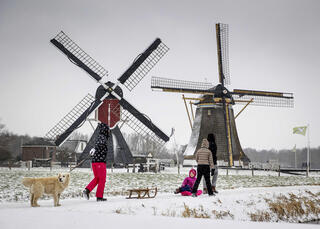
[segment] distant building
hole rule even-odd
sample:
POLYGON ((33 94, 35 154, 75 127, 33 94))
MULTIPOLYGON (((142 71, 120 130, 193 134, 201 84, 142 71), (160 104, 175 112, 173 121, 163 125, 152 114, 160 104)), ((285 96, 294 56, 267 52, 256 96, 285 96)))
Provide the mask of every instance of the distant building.
POLYGON ((147 159, 150 158, 152 158, 153 157, 151 153, 150 153, 147 155, 137 154, 133 153, 132 155, 133 159, 133 162, 136 164, 143 163, 143 164, 147 163, 147 159))
POLYGON ((175 165, 175 161, 172 159, 159 159, 160 162, 163 166, 168 167, 174 167, 175 165))
POLYGON ((21 146, 22 148, 22 161, 31 161, 35 159, 43 159, 55 161, 56 159, 56 146, 52 143, 41 138, 36 138, 29 142, 27 142, 21 146))
POLYGON ((53 143, 42 138, 38 138, 33 140, 22 145, 22 161, 40 161, 47 162, 48 160, 54 162, 58 161, 66 165, 70 163, 76 163, 77 159, 83 151, 86 146, 87 142, 83 140, 68 140, 64 143, 63 143, 61 147, 58 147, 53 143))

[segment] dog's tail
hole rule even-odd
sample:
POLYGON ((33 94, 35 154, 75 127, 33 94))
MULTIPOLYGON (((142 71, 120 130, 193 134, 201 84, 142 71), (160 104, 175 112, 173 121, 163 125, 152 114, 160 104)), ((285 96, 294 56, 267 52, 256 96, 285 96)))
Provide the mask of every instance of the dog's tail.
POLYGON ((23 177, 22 183, 24 186, 29 187, 34 183, 34 178, 25 177, 24 179, 23 177))

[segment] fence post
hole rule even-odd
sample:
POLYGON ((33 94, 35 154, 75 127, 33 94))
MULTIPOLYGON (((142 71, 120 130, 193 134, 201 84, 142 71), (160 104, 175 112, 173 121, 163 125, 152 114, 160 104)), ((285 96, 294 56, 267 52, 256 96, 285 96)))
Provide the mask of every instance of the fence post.
POLYGON ((254 175, 254 169, 252 167, 252 178, 254 175))
POLYGON ((279 164, 278 173, 279 178, 280 176, 280 166, 279 164))
POLYGON ((27 161, 27 165, 28 171, 30 171, 31 163, 30 161, 27 161))

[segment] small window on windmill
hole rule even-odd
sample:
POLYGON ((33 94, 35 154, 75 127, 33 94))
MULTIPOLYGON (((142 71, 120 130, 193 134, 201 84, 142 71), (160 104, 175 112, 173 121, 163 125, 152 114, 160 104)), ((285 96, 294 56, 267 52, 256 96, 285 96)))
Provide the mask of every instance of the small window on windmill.
POLYGON ((211 114, 211 110, 209 108, 208 110, 208 116, 212 115, 211 114))

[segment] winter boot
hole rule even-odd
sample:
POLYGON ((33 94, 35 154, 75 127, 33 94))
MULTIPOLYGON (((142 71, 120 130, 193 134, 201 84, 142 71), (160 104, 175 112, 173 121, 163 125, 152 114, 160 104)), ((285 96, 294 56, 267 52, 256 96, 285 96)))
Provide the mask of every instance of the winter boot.
POLYGON ((97 202, 101 202, 106 201, 108 200, 105 198, 97 197, 97 202))
POLYGON ((203 194, 207 194, 208 192, 207 188, 203 188, 203 194))
POLYGON ((192 193, 192 197, 197 197, 197 194, 196 193, 192 193))
POLYGON ((82 193, 83 193, 83 197, 87 199, 88 201, 90 197, 89 195, 90 191, 86 188, 85 188, 82 193))
POLYGON ((180 189, 181 188, 177 188, 174 192, 174 194, 177 194, 181 192, 180 189))
POLYGON ((212 186, 212 189, 213 193, 218 193, 218 192, 215 187, 216 186, 212 186))

